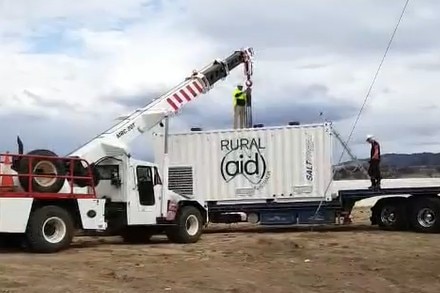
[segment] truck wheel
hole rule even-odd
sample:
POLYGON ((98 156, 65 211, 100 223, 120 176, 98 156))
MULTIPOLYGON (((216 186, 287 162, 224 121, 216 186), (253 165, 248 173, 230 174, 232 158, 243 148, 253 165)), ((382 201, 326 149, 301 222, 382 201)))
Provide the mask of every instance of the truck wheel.
POLYGON ((415 201, 411 208, 410 213, 410 220, 411 226, 414 230, 418 232, 431 233, 440 232, 440 198, 420 198, 415 201))
POLYGON ((51 205, 53 206, 46 206, 39 208, 31 213, 28 224, 26 234, 26 239, 31 251, 42 253, 52 253, 68 248, 73 238, 74 230, 74 224, 70 213, 61 207, 51 205))
POLYGON ((201 214, 199 210, 192 206, 185 206, 180 208, 180 210, 178 213, 176 221, 176 225, 171 227, 166 230, 166 234, 168 238, 171 242, 180 243, 193 243, 197 242, 200 238, 202 232, 203 224, 203 219, 201 214))
POLYGON ((124 242, 134 244, 139 244, 148 243, 150 240, 153 234, 148 228, 140 226, 128 226, 122 230, 121 237, 123 238, 124 242))
POLYGON ((401 201, 396 200, 394 201, 389 201, 381 203, 375 210, 376 222, 381 229, 395 231, 399 230, 403 230, 407 227, 406 217, 405 204, 401 201))
MULTIPOLYGON (((66 170, 62 161, 43 158, 36 158, 32 159, 31 172, 29 169, 29 159, 25 157, 21 159, 18 172, 20 174, 38 174, 57 175, 62 176, 66 174, 66 170)), ((57 193, 63 187, 65 179, 63 178, 37 177, 32 177, 32 191, 46 193, 57 193)), ((33 155, 57 157, 57 155, 51 151, 47 150, 37 149, 28 153, 28 155, 33 155)), ((19 179, 21 187, 25 190, 30 192, 29 181, 29 176, 21 176, 19 179)))

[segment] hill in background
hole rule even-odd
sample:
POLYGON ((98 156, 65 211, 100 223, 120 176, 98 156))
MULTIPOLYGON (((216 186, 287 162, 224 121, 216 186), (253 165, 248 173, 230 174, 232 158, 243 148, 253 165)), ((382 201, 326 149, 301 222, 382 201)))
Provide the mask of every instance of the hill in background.
MULTIPOLYGON (((381 171, 384 178, 435 177, 440 177, 440 153, 426 153, 404 154, 393 154, 386 154, 382 155, 381 171)), ((364 174, 360 168, 358 168, 356 163, 352 161, 349 161, 335 166, 336 172, 334 178, 335 180, 350 179, 364 179, 368 178, 364 174)), ((365 169, 368 169, 368 159, 362 159, 361 162, 365 169)))

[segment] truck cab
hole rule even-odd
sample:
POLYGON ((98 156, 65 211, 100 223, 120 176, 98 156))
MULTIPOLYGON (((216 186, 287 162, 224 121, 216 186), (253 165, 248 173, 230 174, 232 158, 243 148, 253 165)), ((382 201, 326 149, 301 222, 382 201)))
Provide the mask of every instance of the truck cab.
POLYGON ((99 174, 99 181, 95 188, 97 197, 106 200, 106 218, 108 222, 111 234, 120 234, 125 237, 126 241, 133 242, 134 234, 159 234, 166 231, 165 227, 176 223, 177 210, 185 206, 191 206, 196 209, 200 217, 200 224, 206 222, 204 216, 206 213, 201 203, 196 200, 186 198, 166 188, 163 183, 157 164, 128 157, 123 158, 107 158, 95 167, 99 174))
POLYGON ((95 188, 97 197, 106 199, 109 203, 120 206, 123 205, 126 212, 126 221, 128 225, 147 225, 156 224, 156 218, 161 216, 162 184, 162 180, 156 164, 126 157, 124 158, 108 158, 95 167, 99 174, 99 181, 95 188))

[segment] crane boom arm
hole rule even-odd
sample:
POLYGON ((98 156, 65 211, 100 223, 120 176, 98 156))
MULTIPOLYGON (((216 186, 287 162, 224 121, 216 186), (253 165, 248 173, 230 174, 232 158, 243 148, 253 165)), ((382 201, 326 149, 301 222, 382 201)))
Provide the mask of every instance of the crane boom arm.
POLYGON ((128 154, 128 144, 142 134, 158 124, 166 117, 175 115, 184 105, 195 100, 199 95, 207 93, 219 80, 227 77, 230 71, 238 66, 242 63, 244 64, 244 72, 247 77, 246 83, 249 88, 252 84, 250 78, 253 66, 252 62, 254 53, 252 48, 244 48, 246 49, 236 51, 224 60, 216 60, 211 64, 199 71, 195 71, 181 83, 166 93, 145 106, 134 111, 110 128, 94 138, 70 154, 68 156, 78 156, 92 163, 94 163, 104 157, 111 156, 117 156, 123 154, 128 154))

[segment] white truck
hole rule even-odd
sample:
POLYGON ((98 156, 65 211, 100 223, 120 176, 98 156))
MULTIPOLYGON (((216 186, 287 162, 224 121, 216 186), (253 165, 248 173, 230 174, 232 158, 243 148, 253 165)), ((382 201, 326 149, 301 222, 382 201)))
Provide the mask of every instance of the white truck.
POLYGON ((227 77, 230 71, 243 63, 248 88, 252 85, 251 79, 253 60, 253 48, 245 48, 235 52, 223 60, 217 60, 199 71, 195 71, 180 84, 144 107, 136 110, 109 129, 105 131, 65 157, 61 157, 49 150, 39 149, 23 154, 23 143, 17 136, 18 154, 2 154, 3 157, 12 157, 11 172, 0 174, 3 179, 9 176, 14 176, 16 185, 0 188, 0 225, 1 241, 19 241, 35 252, 56 252, 69 246, 77 230, 105 231, 107 234, 120 235, 128 242, 146 242, 154 234, 164 232, 172 242, 191 243, 198 240, 202 232, 202 226, 208 222, 207 211, 203 201, 196 198, 190 198, 168 190, 167 172, 162 179, 157 164, 132 159, 128 148, 131 141, 158 126, 168 128, 168 118, 174 115, 185 105, 193 101, 202 94, 207 93, 216 82, 227 77))
POLYGON ((367 198, 382 196, 372 208, 371 222, 385 229, 393 230, 410 229, 420 232, 440 232, 440 186, 412 186, 393 188, 386 187, 379 190, 345 188, 333 180, 332 159, 332 146, 336 133, 329 122, 315 124, 301 125, 297 122, 289 122, 287 126, 265 127, 261 124, 245 129, 203 130, 198 126, 187 132, 168 134, 159 132, 154 135, 154 152, 156 163, 161 167, 164 161, 168 170, 169 189, 192 198, 202 199, 208 210, 209 222, 227 223, 244 221, 264 225, 327 224, 344 223, 350 222, 350 215, 355 202, 367 198), (168 144, 167 150, 162 147, 164 141, 168 144))

